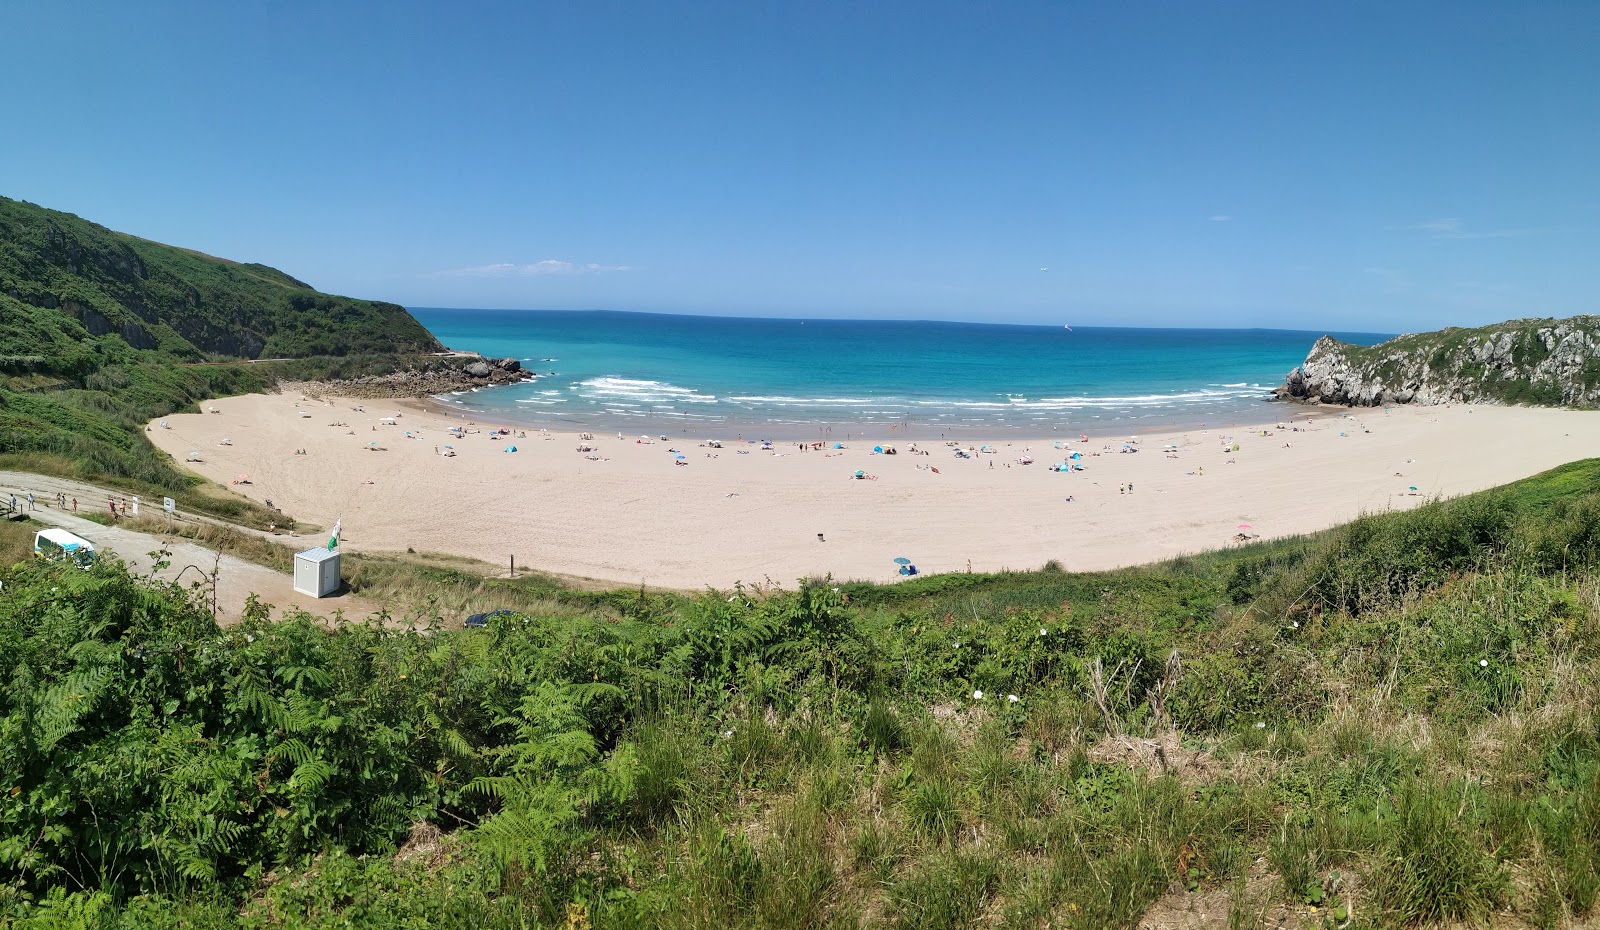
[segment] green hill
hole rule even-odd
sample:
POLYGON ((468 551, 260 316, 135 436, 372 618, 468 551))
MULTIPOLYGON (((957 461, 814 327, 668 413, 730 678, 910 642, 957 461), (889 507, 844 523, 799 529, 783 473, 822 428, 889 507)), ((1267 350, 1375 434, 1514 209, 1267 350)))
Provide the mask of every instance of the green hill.
POLYGON ((280 271, 261 265, 234 262, 112 231, 71 215, 0 197, 0 363, 9 371, 41 371, 79 377, 97 354, 115 354, 117 348, 95 342, 110 334, 129 348, 152 351, 178 361, 275 357, 343 356, 364 353, 418 353, 440 351, 439 342, 400 306, 324 294, 280 271))
MULTIPOLYGON (((196 487, 143 437, 143 423, 208 397, 265 389, 279 377, 357 376, 391 370, 400 356, 441 351, 439 342, 401 306, 321 293, 284 272, 262 265, 235 262, 109 230, 78 217, 0 196, 0 464, 83 477, 120 479, 182 495, 196 487), (263 358, 296 360, 290 364, 245 366, 238 361, 263 358)), ((189 505, 240 517, 251 508, 245 501, 190 495, 189 505)))

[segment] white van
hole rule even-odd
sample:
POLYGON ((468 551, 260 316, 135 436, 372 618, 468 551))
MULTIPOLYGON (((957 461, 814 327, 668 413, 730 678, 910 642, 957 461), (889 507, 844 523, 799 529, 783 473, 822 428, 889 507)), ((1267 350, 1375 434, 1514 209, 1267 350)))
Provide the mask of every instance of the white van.
POLYGON ((36 532, 34 551, 36 557, 54 560, 69 560, 80 567, 87 567, 95 560, 96 553, 92 543, 63 529, 55 528, 48 528, 36 532))

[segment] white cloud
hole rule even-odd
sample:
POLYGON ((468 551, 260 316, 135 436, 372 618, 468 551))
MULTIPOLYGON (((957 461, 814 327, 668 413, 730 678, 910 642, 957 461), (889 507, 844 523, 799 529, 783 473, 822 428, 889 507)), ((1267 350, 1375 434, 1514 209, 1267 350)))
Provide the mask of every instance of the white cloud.
POLYGON ((546 259, 525 264, 511 263, 496 263, 435 272, 437 276, 454 277, 492 277, 496 278, 559 275, 580 275, 631 271, 632 267, 623 265, 607 265, 593 262, 579 263, 556 259, 546 259))
POLYGON ((1362 273, 1377 277, 1382 283, 1382 290, 1386 293, 1400 293, 1410 290, 1413 285, 1408 275, 1403 270, 1378 266, 1368 266, 1361 269, 1362 273))
POLYGON ((1209 217, 1210 222, 1228 222, 1232 220, 1232 216, 1224 214, 1217 214, 1209 217))
POLYGON ((1531 234, 1533 230, 1526 229, 1476 230, 1469 229, 1464 220, 1454 217, 1449 217, 1423 221, 1405 226, 1400 229, 1424 233, 1430 238, 1462 240, 1517 237, 1531 234))

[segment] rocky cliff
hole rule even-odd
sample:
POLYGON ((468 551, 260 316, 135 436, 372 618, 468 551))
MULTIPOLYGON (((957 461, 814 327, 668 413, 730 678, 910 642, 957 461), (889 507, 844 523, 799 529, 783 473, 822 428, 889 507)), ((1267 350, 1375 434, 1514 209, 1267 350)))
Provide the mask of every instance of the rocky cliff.
POLYGON ((1523 319, 1470 329, 1451 328, 1431 333, 1403 335, 1371 347, 1351 345, 1325 336, 1316 341, 1305 360, 1274 393, 1281 399, 1355 406, 1414 403, 1428 405, 1448 402, 1588 406, 1600 405, 1600 316, 1581 316, 1564 319, 1523 319))

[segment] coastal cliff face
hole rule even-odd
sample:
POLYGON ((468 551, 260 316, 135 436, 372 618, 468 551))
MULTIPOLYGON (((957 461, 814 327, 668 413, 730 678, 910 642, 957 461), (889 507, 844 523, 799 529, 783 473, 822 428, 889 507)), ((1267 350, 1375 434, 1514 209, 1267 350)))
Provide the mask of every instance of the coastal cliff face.
POLYGON ((1285 384, 1274 391, 1279 399, 1354 406, 1413 403, 1427 405, 1455 402, 1473 403, 1590 406, 1600 405, 1600 317, 1581 316, 1565 319, 1522 319, 1474 329, 1451 328, 1432 333, 1403 335, 1371 347, 1356 346, 1325 336, 1316 341, 1303 364, 1287 374, 1285 384))

